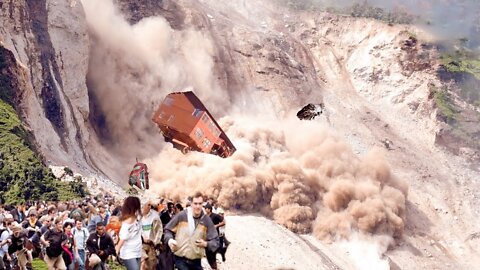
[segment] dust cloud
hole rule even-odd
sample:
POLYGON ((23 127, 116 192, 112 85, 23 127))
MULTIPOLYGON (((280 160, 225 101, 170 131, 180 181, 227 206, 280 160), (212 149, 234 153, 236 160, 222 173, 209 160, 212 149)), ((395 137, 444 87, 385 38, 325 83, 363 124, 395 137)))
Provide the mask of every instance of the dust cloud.
POLYGON ((312 232, 321 239, 334 240, 347 237, 358 231, 370 234, 379 234, 391 237, 402 235, 405 223, 405 202, 407 194, 406 184, 393 175, 380 150, 374 149, 364 157, 357 156, 343 140, 332 133, 323 121, 300 121, 295 115, 297 108, 285 108, 287 118, 276 114, 271 103, 271 99, 264 95, 254 96, 246 111, 244 104, 230 104, 227 91, 219 87, 212 70, 214 49, 209 37, 192 29, 174 31, 162 17, 147 18, 134 25, 129 25, 110 1, 83 0, 92 39, 89 76, 91 94, 96 97, 109 136, 108 140, 120 163, 123 156, 133 158, 141 148, 145 156, 142 160, 150 167, 151 193, 177 200, 183 200, 197 190, 217 200, 223 208, 262 213, 295 232, 304 233, 312 232), (215 116, 229 115, 217 119, 238 150, 231 158, 223 159, 216 156, 193 152, 184 155, 169 144, 161 142, 160 136, 150 121, 153 111, 168 92, 183 90, 190 86, 215 116), (157 137, 159 145, 152 145, 157 137))
POLYGON ((355 264, 355 269, 364 270, 386 270, 390 269, 390 264, 389 259, 383 256, 391 244, 393 244, 392 238, 384 235, 369 236, 364 234, 353 233, 348 240, 341 240, 338 242, 338 246, 345 251, 355 264))
POLYGON ((238 151, 231 157, 224 160, 215 156, 192 152, 185 156, 173 149, 165 149, 159 156, 145 160, 150 166, 151 179, 155 179, 150 187, 154 193, 180 201, 195 191, 201 191, 217 200, 225 208, 261 212, 293 231, 303 233, 312 232, 319 238, 329 240, 348 237, 351 233, 359 231, 371 234, 398 236, 402 234, 405 223, 405 202, 408 190, 405 183, 394 176, 379 149, 375 149, 363 158, 355 155, 347 144, 328 131, 328 127, 317 121, 301 121, 294 117, 279 121, 259 117, 238 115, 233 118, 223 118, 221 124, 236 146, 238 151))
POLYGON ((224 110, 228 105, 228 94, 220 90, 213 73, 213 47, 209 38, 202 33, 191 29, 180 31, 174 31, 163 17, 146 18, 133 25, 129 24, 111 1, 82 0, 89 28, 91 43, 89 70, 87 77, 90 96, 98 103, 91 105, 91 110, 98 112, 95 121, 102 130, 105 138, 104 143, 120 156, 129 156, 130 161, 138 157, 143 158, 148 151, 162 147, 154 141, 161 141, 158 131, 151 121, 152 114, 167 93, 184 90, 188 87, 193 87, 197 95, 205 102, 212 105, 212 114, 224 110))

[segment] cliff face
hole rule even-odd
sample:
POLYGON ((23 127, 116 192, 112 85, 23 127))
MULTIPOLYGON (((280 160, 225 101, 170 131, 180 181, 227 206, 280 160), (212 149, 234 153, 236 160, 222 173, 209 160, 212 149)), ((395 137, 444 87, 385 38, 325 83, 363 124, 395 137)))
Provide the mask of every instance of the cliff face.
MULTIPOLYGON (((49 163, 63 165, 89 173, 99 170, 122 185, 135 158, 146 160, 151 169, 152 185, 164 188, 156 190, 180 198, 196 189, 206 190, 209 195, 227 199, 233 197, 244 204, 230 204, 249 210, 259 207, 279 223, 299 232, 310 232, 317 218, 320 235, 335 233, 336 226, 320 222, 343 216, 361 221, 355 224, 372 234, 381 232, 395 236, 398 246, 387 252, 388 240, 382 251, 404 268, 440 268, 448 264, 458 268, 478 261, 478 238, 475 238, 480 210, 478 174, 468 169, 464 157, 452 156, 436 144, 447 128, 438 116, 434 90, 449 86, 438 79, 437 50, 412 36, 427 39, 428 35, 411 26, 389 25, 373 20, 346 17, 330 13, 292 10, 275 5, 275 1, 133 1, 124 0, 110 1, 0 1, 0 39, 7 59, 2 65, 13 66, 6 74, 15 91, 9 94, 33 134, 41 152, 49 163), (195 153, 183 156, 165 143, 150 118, 167 93, 183 90, 191 86, 238 146, 234 157, 222 161, 195 153), (345 193, 345 198, 363 195, 352 191, 360 185, 352 184, 345 190, 332 182, 344 182, 358 174, 383 180, 398 177, 406 180, 410 189, 395 186, 391 188, 383 182, 365 188, 368 197, 378 189, 388 187, 374 199, 340 200, 328 209, 328 199, 345 193), (320 121, 298 122, 294 114, 306 104, 324 102, 325 112, 320 121), (339 180, 333 177, 343 169, 351 170, 365 154, 372 164, 339 180), (364 211, 362 207, 351 209, 355 216, 348 213, 349 207, 373 201, 379 214, 368 220, 374 211, 364 211), (386 159, 393 169, 389 169, 379 157, 366 155, 374 147, 386 149, 386 159), (335 143, 336 154, 315 150, 325 138, 335 143), (343 160, 354 153, 349 164, 329 164, 330 160, 343 160), (325 135, 327 129, 346 142, 325 135), (468 256, 474 259, 466 263, 456 260, 468 256), (309 147, 306 137, 319 144, 309 147), (399 199, 398 205, 389 201, 393 197, 399 199), (387 220, 376 227, 377 220, 387 220), (398 225, 392 234, 391 224, 398 225), (255 186, 265 180, 264 186, 255 186)), ((469 148, 459 152, 472 159, 479 151, 469 148)), ((464 110, 474 115, 476 110, 465 105, 464 110)), ((471 124, 474 135, 477 126, 471 124)))
POLYGON ((20 98, 16 100, 16 106, 28 126, 33 132, 40 151, 50 163, 69 164, 75 168, 84 169, 88 167, 88 159, 83 150, 85 145, 89 143, 89 133, 87 128, 89 111, 87 90, 85 80, 87 70, 89 43, 83 8, 77 1, 46 1, 1 1, 0 6, 0 20, 2 27, 0 31, 0 38, 3 46, 12 52, 19 66, 23 69, 22 75, 16 79, 23 83, 19 94, 20 98))
MULTIPOLYGON (((435 52, 418 44, 411 46, 403 45, 410 34, 404 27, 394 27, 371 21, 319 14, 286 11, 282 14, 277 7, 266 2, 253 4, 249 0, 226 4, 209 1, 194 2, 184 1, 147 1, 140 3, 120 0, 116 1, 111 13, 95 13, 88 29, 84 5, 88 8, 93 2, 72 0, 63 2, 47 1, 4 1, 0 7, 3 27, 0 31, 3 46, 12 52, 25 73, 24 85, 18 104, 27 124, 33 131, 41 151, 51 163, 69 164, 82 170, 100 170, 118 181, 124 177, 132 160, 155 155, 163 146, 157 131, 149 120, 154 109, 167 93, 193 86, 213 113, 219 118, 235 110, 253 110, 253 106, 264 114, 284 115, 310 102, 330 102, 330 111, 340 124, 349 120, 335 113, 335 102, 340 101, 342 107, 357 108, 359 100, 353 100, 347 89, 351 89, 376 106, 379 114, 392 119, 397 113, 406 119, 398 125, 417 120, 425 129, 420 144, 433 144, 446 129, 436 118, 429 85, 442 86, 435 75, 436 63, 432 56, 435 52), (155 47, 141 46, 153 41, 144 38, 143 29, 159 33, 155 47), (101 19, 113 17, 118 20, 119 28, 98 26, 101 19), (131 31, 136 36, 132 38, 121 30, 131 31), (127 24, 133 25, 138 30, 129 30, 127 24), (117 31, 116 36, 104 38, 117 31), (158 59, 150 56, 156 52, 158 59)), ((476 149, 462 148, 474 157, 476 149)), ((376 134, 379 141, 387 134, 376 134)))

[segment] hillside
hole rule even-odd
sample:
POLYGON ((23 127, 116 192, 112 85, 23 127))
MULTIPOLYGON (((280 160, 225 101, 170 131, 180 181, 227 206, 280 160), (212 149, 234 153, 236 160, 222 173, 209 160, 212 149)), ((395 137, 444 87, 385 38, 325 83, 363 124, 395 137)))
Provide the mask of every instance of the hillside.
POLYGON ((225 267, 229 269, 249 269, 254 263, 261 269, 350 269, 376 266, 380 269, 467 269, 479 264, 480 202, 478 124, 480 118, 475 77, 477 63, 474 54, 445 52, 437 45, 435 35, 418 27, 322 10, 279 5, 272 1, 113 1, 57 1, 17 1, 0 5, 2 27, 0 36, 3 46, 11 52, 21 73, 8 75, 9 81, 17 80, 19 88, 13 102, 48 165, 67 165, 77 172, 101 179, 108 177, 122 186, 135 158, 145 161, 150 168, 151 186, 148 197, 168 196, 179 201, 198 189, 215 198, 230 211, 227 227, 235 242, 225 267), (193 89, 235 144, 237 152, 228 159, 192 152, 185 156, 165 142, 151 120, 152 114, 168 92, 193 89), (325 104, 324 114, 312 121, 301 121, 294 115, 308 103, 325 104))

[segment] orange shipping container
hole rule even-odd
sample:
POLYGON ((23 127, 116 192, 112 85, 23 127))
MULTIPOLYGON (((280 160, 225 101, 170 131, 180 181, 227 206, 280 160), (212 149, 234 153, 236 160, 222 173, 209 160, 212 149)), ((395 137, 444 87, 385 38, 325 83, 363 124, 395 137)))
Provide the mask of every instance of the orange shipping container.
POLYGON ((176 92, 168 94, 155 113, 152 120, 158 125, 162 134, 167 142, 172 142, 176 148, 180 149, 184 154, 192 150, 207 153, 214 154, 225 158, 230 156, 237 150, 227 136, 203 104, 191 90, 187 92, 176 92))

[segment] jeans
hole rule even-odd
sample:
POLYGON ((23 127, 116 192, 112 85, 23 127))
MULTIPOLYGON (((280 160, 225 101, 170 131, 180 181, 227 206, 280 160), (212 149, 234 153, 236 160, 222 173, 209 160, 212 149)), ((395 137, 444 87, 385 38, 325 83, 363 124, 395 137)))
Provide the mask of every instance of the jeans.
POLYGON ((127 270, 140 270, 140 266, 141 262, 140 258, 131 258, 133 259, 129 259, 123 260, 123 262, 127 270))
MULTIPOLYGON (((86 259, 85 254, 85 250, 83 249, 79 249, 78 252, 79 257, 78 264, 79 262, 79 266, 78 270, 85 270, 85 261, 86 259)), ((76 262, 76 257, 75 260, 76 262)))
POLYGON ((191 260, 183 257, 175 256, 174 255, 175 266, 176 266, 178 270, 203 270, 202 266, 201 265, 201 259, 191 260))

